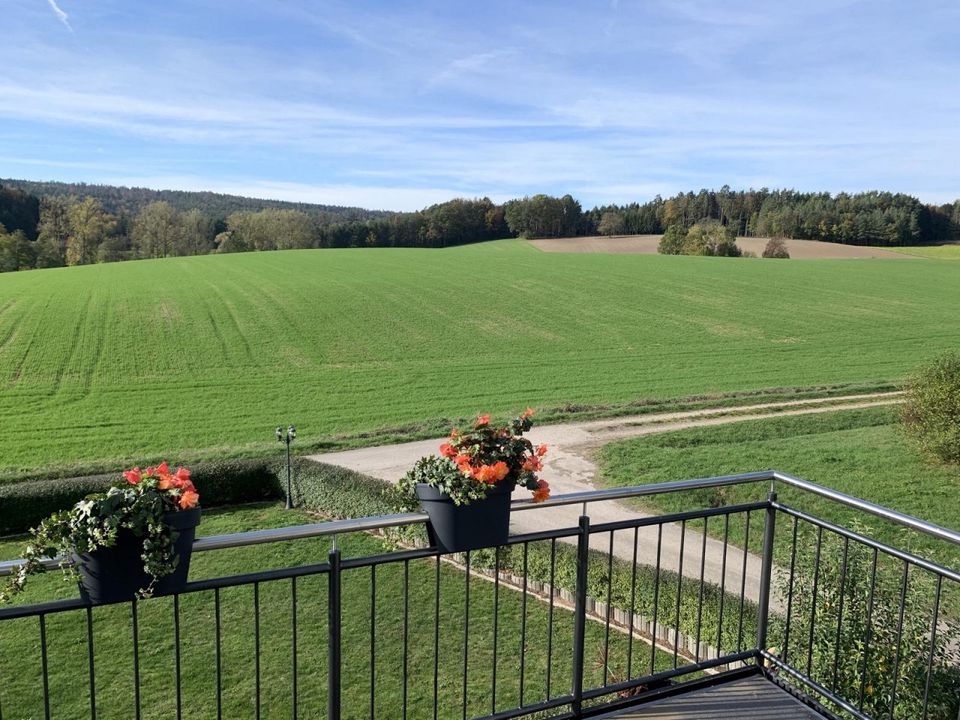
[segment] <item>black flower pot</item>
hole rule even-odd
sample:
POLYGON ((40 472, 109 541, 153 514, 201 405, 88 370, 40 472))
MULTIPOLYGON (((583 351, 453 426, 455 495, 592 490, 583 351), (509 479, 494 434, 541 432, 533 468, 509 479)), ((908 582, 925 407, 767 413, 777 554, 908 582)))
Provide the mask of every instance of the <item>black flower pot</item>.
MULTIPOLYGON (((139 591, 150 584, 151 578, 144 570, 141 556, 143 549, 143 539, 126 530, 120 530, 115 546, 98 549, 88 554, 75 554, 73 558, 80 575, 80 594, 84 602, 95 605, 133 600, 139 591)), ((199 506, 192 509, 165 513, 164 519, 178 534, 174 542, 174 551, 178 558, 174 572, 159 579, 154 586, 154 596, 178 593, 186 585, 196 528, 200 522, 201 510, 199 506)))
POLYGON ((458 552, 502 545, 506 542, 509 534, 509 522, 512 484, 504 483, 496 485, 484 499, 477 500, 465 505, 457 505, 445 494, 425 483, 417 483, 414 488, 424 510, 430 518, 427 528, 430 542, 444 553, 458 552))

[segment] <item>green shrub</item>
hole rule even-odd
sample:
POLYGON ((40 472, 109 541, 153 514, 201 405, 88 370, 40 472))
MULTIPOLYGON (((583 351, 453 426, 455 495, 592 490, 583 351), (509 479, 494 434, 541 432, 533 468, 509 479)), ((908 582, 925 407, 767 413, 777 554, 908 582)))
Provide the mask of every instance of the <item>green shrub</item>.
POLYGON ((902 419, 905 430, 924 454, 946 463, 960 463, 960 353, 952 352, 940 356, 919 371, 908 383, 906 389, 907 395, 902 411, 902 419))
POLYGON ((681 225, 670 225, 658 243, 658 254, 678 255, 682 254, 684 240, 687 234, 681 225))
MULTIPOLYGON (((392 486, 385 482, 342 467, 319 463, 304 459, 294 459, 292 471, 293 500, 295 504, 321 513, 330 518, 353 518, 394 513, 396 509, 390 498, 392 486)), ((273 467, 284 488, 286 480, 286 463, 277 463, 273 467)))
POLYGON ((790 258, 789 252, 786 245, 785 239, 780 237, 771 237, 768 241, 762 253, 762 258, 786 259, 790 258))

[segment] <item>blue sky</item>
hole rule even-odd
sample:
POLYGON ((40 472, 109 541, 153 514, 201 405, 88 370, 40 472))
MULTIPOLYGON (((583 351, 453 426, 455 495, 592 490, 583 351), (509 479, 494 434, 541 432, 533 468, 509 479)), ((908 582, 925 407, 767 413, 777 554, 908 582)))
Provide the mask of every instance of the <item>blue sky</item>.
POLYGON ((700 187, 791 187, 803 190, 856 191, 879 188, 912 193, 931 203, 960 198, 960 4, 957 0, 756 2, 680 0, 633 2, 361 2, 65 0, 0 0, 0 177, 96 182, 221 192, 388 209, 414 209, 457 196, 488 196, 497 201, 538 192, 571 193, 587 207, 606 202, 628 202, 700 187))

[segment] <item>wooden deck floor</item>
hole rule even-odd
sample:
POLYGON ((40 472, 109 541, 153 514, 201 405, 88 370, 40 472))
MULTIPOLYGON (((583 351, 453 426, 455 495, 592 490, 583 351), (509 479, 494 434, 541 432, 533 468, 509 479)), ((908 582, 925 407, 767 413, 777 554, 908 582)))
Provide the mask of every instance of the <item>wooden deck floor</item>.
POLYGON ((822 716, 808 708, 771 682, 761 677, 751 677, 649 703, 638 708, 603 716, 605 718, 622 720, 823 720, 822 716))

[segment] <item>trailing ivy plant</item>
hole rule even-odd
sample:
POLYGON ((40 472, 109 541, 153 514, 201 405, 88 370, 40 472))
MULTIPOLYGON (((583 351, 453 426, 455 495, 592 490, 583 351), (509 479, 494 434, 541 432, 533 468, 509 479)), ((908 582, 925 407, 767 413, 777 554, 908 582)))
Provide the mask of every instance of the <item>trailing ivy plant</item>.
POLYGON ((0 591, 0 602, 7 602, 22 590, 29 576, 45 571, 44 559, 62 557, 61 566, 68 578, 75 580, 80 576, 70 562, 72 554, 86 554, 116 545, 121 532, 125 531, 142 540, 143 568, 151 582, 139 592, 141 597, 150 597, 157 581, 175 570, 178 560, 173 547, 178 533, 164 520, 167 513, 192 509, 198 505, 199 497, 186 468, 179 468, 172 474, 166 462, 159 466, 141 471, 139 467, 124 473, 126 483, 111 487, 104 493, 91 495, 75 504, 71 509, 54 513, 42 521, 31 533, 31 538, 23 552, 24 563, 17 568, 6 588, 0 591))

